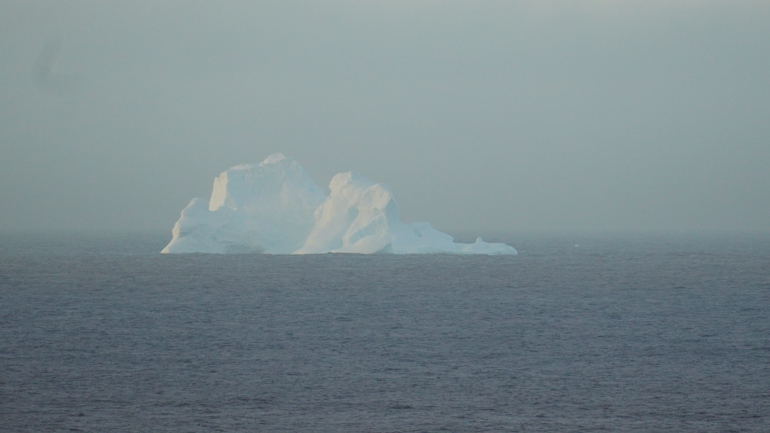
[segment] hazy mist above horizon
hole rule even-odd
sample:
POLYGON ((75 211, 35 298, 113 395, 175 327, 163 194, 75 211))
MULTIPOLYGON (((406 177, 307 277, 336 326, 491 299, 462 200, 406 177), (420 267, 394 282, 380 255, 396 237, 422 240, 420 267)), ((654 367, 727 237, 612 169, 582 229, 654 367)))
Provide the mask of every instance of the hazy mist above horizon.
POLYGON ((276 151, 298 159, 319 186, 326 188, 333 174, 354 170, 376 182, 390 183, 405 222, 428 221, 437 229, 517 232, 553 230, 670 231, 729 230, 770 231, 770 1, 612 1, 356 0, 56 2, 6 0, 0 3, 0 230, 169 230, 192 197, 209 198, 214 177, 235 164, 259 162, 276 151))

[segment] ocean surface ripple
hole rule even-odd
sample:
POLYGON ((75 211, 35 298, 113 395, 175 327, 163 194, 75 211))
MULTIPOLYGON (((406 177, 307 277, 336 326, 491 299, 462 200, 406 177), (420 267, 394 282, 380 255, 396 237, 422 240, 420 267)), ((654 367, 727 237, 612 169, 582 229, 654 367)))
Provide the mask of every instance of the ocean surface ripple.
POLYGON ((770 239, 766 236, 525 236, 493 239, 517 247, 519 256, 382 255, 372 256, 330 254, 303 256, 235 255, 158 255, 167 238, 148 236, 6 235, 0 238, 0 432, 247 432, 256 431, 285 432, 594 432, 599 431, 770 432, 770 239))

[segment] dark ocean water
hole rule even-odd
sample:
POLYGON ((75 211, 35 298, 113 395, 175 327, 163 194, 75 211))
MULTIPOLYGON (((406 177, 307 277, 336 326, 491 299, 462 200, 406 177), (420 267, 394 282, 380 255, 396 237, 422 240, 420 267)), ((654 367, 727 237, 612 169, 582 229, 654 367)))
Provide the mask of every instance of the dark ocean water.
POLYGON ((319 255, 315 256, 205 255, 158 255, 168 238, 157 236, 0 236, 0 430, 4 432, 435 432, 588 432, 603 431, 770 432, 770 236, 522 236, 504 239, 521 252, 513 257, 319 255))

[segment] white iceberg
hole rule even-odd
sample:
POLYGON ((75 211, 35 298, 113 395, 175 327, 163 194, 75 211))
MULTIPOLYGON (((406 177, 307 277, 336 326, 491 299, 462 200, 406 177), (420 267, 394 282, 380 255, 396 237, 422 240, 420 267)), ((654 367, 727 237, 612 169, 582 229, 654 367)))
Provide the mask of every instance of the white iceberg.
POLYGON ((381 253, 404 254, 427 253, 480 254, 517 254, 516 249, 501 243, 488 243, 479 238, 472 244, 455 243, 452 237, 433 228, 425 222, 406 225, 399 219, 399 207, 388 184, 375 183, 355 172, 340 173, 331 180, 329 197, 308 177, 297 161, 275 153, 258 165, 238 165, 220 174, 215 180, 211 198, 208 204, 202 199, 193 199, 184 211, 172 230, 173 238, 161 253, 258 253, 281 254, 352 253, 366 254, 381 253))
POLYGON ((211 198, 208 203, 199 198, 193 199, 184 211, 172 230, 173 240, 161 251, 165 253, 258 253, 289 254, 303 246, 315 223, 314 212, 326 199, 324 192, 309 177, 297 161, 275 153, 259 164, 238 165, 222 173, 215 179, 211 198))

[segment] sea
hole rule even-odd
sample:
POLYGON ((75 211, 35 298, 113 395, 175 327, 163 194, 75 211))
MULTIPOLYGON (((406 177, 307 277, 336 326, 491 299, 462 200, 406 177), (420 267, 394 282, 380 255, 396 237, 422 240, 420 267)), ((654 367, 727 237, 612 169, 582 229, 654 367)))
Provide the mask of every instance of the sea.
POLYGON ((5 234, 0 237, 0 432, 735 432, 770 432, 770 236, 766 234, 533 234, 491 236, 486 240, 507 242, 520 252, 515 256, 391 255, 160 255, 169 234, 5 234))

